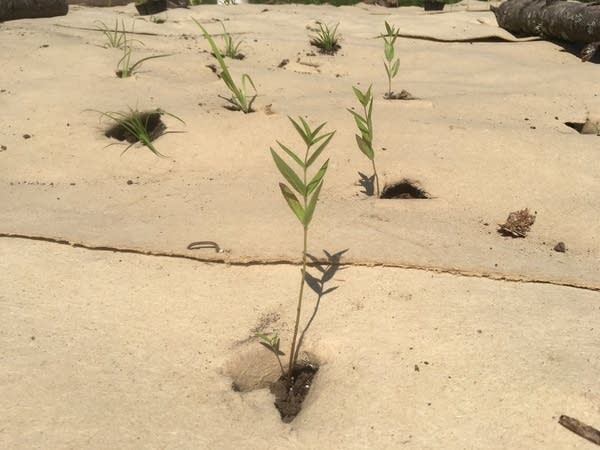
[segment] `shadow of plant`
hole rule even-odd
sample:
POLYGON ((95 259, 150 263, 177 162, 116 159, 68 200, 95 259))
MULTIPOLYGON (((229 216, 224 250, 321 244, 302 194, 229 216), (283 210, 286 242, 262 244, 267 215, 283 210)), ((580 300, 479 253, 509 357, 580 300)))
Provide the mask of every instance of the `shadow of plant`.
POLYGON ((318 312, 322 297, 336 290, 340 286, 334 286, 327 288, 325 286, 335 275, 339 271, 344 269, 341 265, 341 258, 349 249, 345 249, 336 253, 332 254, 325 250, 323 252, 327 259, 327 263, 323 264, 318 258, 310 254, 307 255, 311 262, 311 266, 317 269, 320 274, 318 278, 312 275, 307 271, 305 274, 305 280, 310 289, 316 293, 318 297, 312 314, 301 334, 299 338, 296 354, 296 360, 298 353, 298 349, 301 348, 304 338, 318 312))
POLYGON ((359 176, 360 176, 359 183, 363 188, 364 190, 360 192, 368 196, 373 196, 375 191, 375 177, 374 175, 370 176, 368 176, 362 172, 358 172, 359 176))

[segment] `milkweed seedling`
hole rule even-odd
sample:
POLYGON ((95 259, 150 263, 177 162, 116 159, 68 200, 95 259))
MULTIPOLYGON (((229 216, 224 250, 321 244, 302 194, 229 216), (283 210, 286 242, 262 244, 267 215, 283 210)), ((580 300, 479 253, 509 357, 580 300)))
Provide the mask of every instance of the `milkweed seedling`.
MULTIPOLYGON (((303 243, 301 277, 294 329, 289 356, 289 360, 286 371, 280 362, 283 377, 287 378, 290 387, 292 383, 293 372, 298 359, 300 344, 298 337, 299 326, 301 317, 304 287, 307 282, 307 254, 308 232, 328 167, 329 159, 325 161, 313 176, 309 178, 308 169, 314 164, 330 142, 336 131, 318 134, 326 124, 324 123, 312 129, 304 119, 300 117, 298 122, 289 118, 294 127, 306 145, 304 155, 299 155, 278 141, 277 142, 280 148, 294 163, 295 170, 271 147, 270 152, 279 171, 288 184, 279 182, 280 190, 286 202, 302 226, 303 230, 303 243)), ((260 342, 272 351, 279 358, 282 354, 279 349, 279 335, 271 336, 259 335, 260 342)))
POLYGON ((342 47, 339 44, 341 37, 337 30, 339 23, 330 29, 329 25, 318 22, 317 23, 319 30, 317 30, 315 35, 311 36, 310 44, 319 48, 320 52, 323 53, 333 55, 342 47))
POLYGON ((105 134, 108 137, 113 137, 119 140, 129 142, 129 145, 121 152, 124 153, 133 145, 138 142, 150 149, 156 156, 166 157, 156 149, 153 143, 154 140, 166 133, 164 125, 161 120, 161 115, 167 115, 176 119, 185 125, 183 120, 176 116, 159 108, 153 111, 143 112, 129 108, 129 113, 119 112, 107 112, 97 111, 100 115, 100 119, 107 118, 115 122, 115 126, 111 127, 105 134))
POLYGON ((119 61, 117 65, 116 75, 120 78, 125 78, 129 77, 135 73, 136 69, 140 67, 142 63, 148 60, 153 59, 171 56, 170 54, 155 55, 143 58, 139 60, 132 64, 131 59, 132 49, 128 43, 126 36, 124 33, 123 52, 123 56, 119 61))
POLYGON ((395 47, 394 49, 395 42, 398 36, 398 30, 394 26, 390 26, 387 21, 385 22, 386 34, 381 35, 384 41, 384 57, 385 55, 384 65, 388 80, 388 92, 383 96, 387 99, 392 99, 393 97, 391 86, 392 79, 397 75, 399 68, 400 61, 399 58, 395 59, 395 47))
POLYGON ((376 170, 375 159, 375 155, 373 147, 373 126, 372 119, 373 99, 371 91, 371 85, 366 92, 361 92, 358 88, 353 87, 354 94, 363 108, 363 116, 348 108, 347 110, 351 113, 361 134, 356 134, 355 137, 359 149, 372 163, 375 181, 377 198, 380 196, 380 188, 378 175, 376 170))
POLYGON ((236 85, 220 52, 213 38, 197 20, 193 18, 194 22, 199 26, 210 45, 214 56, 217 60, 221 68, 220 76, 232 94, 231 98, 219 96, 231 104, 231 108, 235 110, 239 110, 245 113, 253 112, 252 105, 257 95, 256 87, 248 74, 242 74, 241 81, 241 86, 236 85), (248 93, 248 87, 247 83, 254 89, 254 94, 251 98, 248 93))

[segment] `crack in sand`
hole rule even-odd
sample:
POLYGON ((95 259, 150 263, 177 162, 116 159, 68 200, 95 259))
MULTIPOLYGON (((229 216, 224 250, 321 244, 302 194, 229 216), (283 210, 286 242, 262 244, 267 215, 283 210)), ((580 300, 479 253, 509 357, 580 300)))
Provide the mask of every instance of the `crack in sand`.
MULTIPOLYGON (((171 252, 166 252, 109 246, 103 246, 88 244, 81 242, 72 242, 66 239, 43 236, 26 235, 11 233, 0 233, 0 238, 8 238, 41 241, 89 250, 128 253, 148 256, 186 259, 205 263, 222 264, 235 266, 276 265, 299 265, 300 261, 289 259, 232 258, 228 250, 220 253, 221 257, 211 258, 171 252)), ((537 278, 508 273, 480 272, 451 267, 401 263, 382 263, 366 261, 355 261, 338 264, 343 267, 379 267, 418 270, 468 277, 483 278, 500 281, 547 284, 600 292, 600 286, 552 279, 537 278)), ((315 262, 307 263, 311 266, 318 264, 328 264, 327 260, 323 258, 315 258, 315 262)))

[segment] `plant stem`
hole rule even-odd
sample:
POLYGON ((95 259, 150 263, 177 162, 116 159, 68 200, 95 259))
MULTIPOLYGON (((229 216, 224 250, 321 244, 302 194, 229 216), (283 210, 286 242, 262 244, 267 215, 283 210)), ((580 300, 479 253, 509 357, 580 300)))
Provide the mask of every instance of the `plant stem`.
POLYGON ((304 235, 303 258, 301 276, 301 281, 297 309, 295 324, 288 368, 288 378, 291 383, 293 369, 296 363, 296 345, 302 306, 303 294, 305 280, 307 257, 306 258, 307 246, 307 235, 308 230, 306 226, 304 226, 304 235))
POLYGON ((281 372, 283 377, 285 377, 285 371, 282 364, 281 359, 278 353, 276 352, 275 351, 275 355, 279 364, 281 372))
POLYGON ((373 158, 372 163, 374 173, 376 189, 376 194, 379 199, 380 196, 380 190, 378 174, 377 173, 374 159, 373 158))
MULTIPOLYGON (((296 346, 302 307, 303 293, 305 281, 307 260, 307 249, 308 225, 303 225, 303 247, 302 260, 301 281, 299 293, 294 331, 292 340, 288 370, 288 379, 291 384, 292 378, 292 373, 296 363, 298 350, 296 346)), ((307 168, 306 166, 308 159, 310 149, 310 145, 307 145, 304 161, 303 178, 304 187, 307 185, 307 168)), ((308 194, 305 192, 303 196, 303 207, 305 211, 307 210, 308 194)))

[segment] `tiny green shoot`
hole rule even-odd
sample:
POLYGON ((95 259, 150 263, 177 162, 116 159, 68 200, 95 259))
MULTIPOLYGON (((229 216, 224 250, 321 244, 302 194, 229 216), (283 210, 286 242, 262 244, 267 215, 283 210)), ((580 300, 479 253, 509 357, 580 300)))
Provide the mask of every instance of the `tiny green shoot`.
POLYGON ((133 63, 131 61, 132 49, 127 40, 126 34, 124 34, 123 47, 122 45, 123 55, 117 65, 116 75, 120 78, 125 78, 129 77, 134 74, 136 70, 140 67, 142 63, 148 60, 170 56, 169 54, 165 54, 149 56, 141 59, 133 63))
POLYGON ((220 75, 226 86, 230 91, 232 95, 230 98, 219 96, 227 101, 231 104, 231 108, 241 111, 245 113, 253 112, 252 105, 257 95, 256 88, 252 79, 246 74, 242 74, 240 87, 235 83, 223 58, 213 38, 197 20, 193 18, 195 22, 200 28, 211 47, 212 53, 217 60, 221 68, 220 75), (248 83, 254 91, 254 95, 250 97, 248 93, 248 83))
POLYGON ((234 59, 243 59, 243 55, 238 51, 243 41, 241 40, 236 42, 228 31, 227 31, 223 22, 221 24, 223 31, 224 48, 221 53, 222 56, 234 59))
POLYGON ((161 154, 154 145, 153 141, 164 134, 164 124, 161 128, 160 116, 165 115, 172 117, 185 124, 183 120, 176 116, 159 108, 150 112, 142 112, 136 109, 129 108, 129 113, 119 112, 107 112, 97 111, 100 115, 100 119, 107 118, 113 121, 119 129, 118 133, 120 138, 129 142, 129 145, 121 152, 124 153, 133 145, 138 142, 150 149, 156 156, 165 157, 165 155, 161 154))
MULTIPOLYGON (((307 282, 307 251, 309 226, 312 220, 329 162, 328 158, 313 175, 309 178, 308 170, 317 160, 330 142, 336 131, 319 134, 326 124, 324 123, 313 129, 301 116, 298 121, 288 118, 302 139, 306 146, 304 154, 297 154, 277 140, 280 149, 294 162, 295 171, 278 152, 270 148, 271 155, 279 171, 288 184, 280 182, 279 186, 283 197, 303 228, 303 243, 301 277, 294 329, 289 356, 289 361, 285 372, 280 362, 282 373, 290 381, 297 362, 300 346, 298 335, 302 309, 304 287, 307 282)), ((266 345, 274 354, 279 355, 279 335, 270 337, 260 336, 262 345, 266 345)))
POLYGON ((361 92, 358 88, 353 87, 354 94, 363 108, 363 116, 348 108, 347 110, 351 113, 360 132, 360 135, 356 134, 355 137, 359 149, 372 163, 376 187, 376 193, 378 198, 380 195, 380 185, 375 163, 375 153, 373 147, 373 124, 372 119, 373 99, 371 91, 371 85, 366 92, 361 92))
POLYGON ((394 49, 395 42, 398 36, 398 30, 394 26, 390 26, 387 21, 385 23, 386 33, 380 36, 384 41, 384 57, 385 55, 384 65, 388 80, 388 91, 384 97, 388 99, 393 99, 393 93, 391 87, 392 80, 398 73, 400 61, 399 58, 395 59, 395 47, 394 49))
POLYGON ((282 375, 285 376, 285 372, 280 356, 286 355, 280 350, 280 339, 278 334, 269 335, 265 334, 257 333, 256 335, 259 339, 261 344, 274 353, 277 359, 282 375))
POLYGON ((310 37, 310 44, 319 48, 320 52, 323 53, 333 55, 342 47, 339 44, 341 37, 337 30, 339 23, 332 27, 326 24, 320 22, 316 22, 319 28, 316 32, 316 34, 310 37))
MULTIPOLYGON (((109 28, 105 23, 99 20, 95 21, 96 25, 96 30, 101 31, 105 37, 107 41, 107 46, 110 48, 116 48, 121 49, 124 47, 126 40, 126 33, 127 33, 123 19, 121 22, 121 31, 119 28, 119 23, 117 18, 115 21, 115 28, 113 29, 109 28)), ((131 32, 133 32, 133 23, 131 32)))

